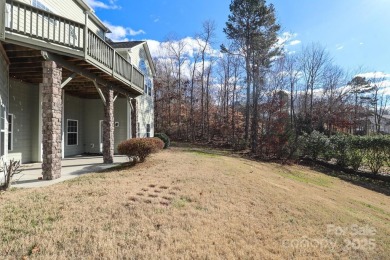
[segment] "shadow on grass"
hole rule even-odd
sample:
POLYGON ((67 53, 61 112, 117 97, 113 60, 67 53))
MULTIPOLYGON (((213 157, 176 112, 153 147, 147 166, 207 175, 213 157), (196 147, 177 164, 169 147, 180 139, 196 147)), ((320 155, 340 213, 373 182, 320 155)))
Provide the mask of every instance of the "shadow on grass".
POLYGON ((229 156, 238 157, 236 156, 240 154, 238 152, 234 152, 234 150, 225 148, 214 147, 210 147, 210 146, 204 143, 197 143, 177 142, 171 142, 171 147, 175 148, 179 148, 186 152, 188 152, 195 153, 199 155, 220 156, 229 156))
POLYGON ((385 195, 390 196, 390 182, 385 180, 379 179, 375 179, 371 177, 359 176, 359 175, 346 172, 339 170, 332 169, 323 165, 321 165, 315 162, 307 161, 301 161, 300 164, 310 167, 313 170, 325 174, 329 176, 336 177, 342 180, 353 184, 385 195))
POLYGON ((120 171, 132 168, 136 166, 136 165, 140 163, 130 162, 124 162, 126 163, 122 163, 119 165, 109 168, 98 171, 98 173, 105 173, 117 171, 120 171))

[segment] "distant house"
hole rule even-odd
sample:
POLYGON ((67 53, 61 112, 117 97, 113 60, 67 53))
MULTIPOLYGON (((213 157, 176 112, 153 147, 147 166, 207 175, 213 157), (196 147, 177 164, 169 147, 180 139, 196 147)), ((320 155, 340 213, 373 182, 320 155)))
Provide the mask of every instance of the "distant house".
POLYGON ((61 177, 61 158, 86 153, 103 153, 104 163, 112 163, 116 145, 121 141, 136 136, 153 136, 153 105, 151 96, 153 85, 154 66, 145 42, 113 43, 107 39, 106 34, 110 31, 100 20, 83 0, 0 0, 0 136, 0 156, 6 159, 16 158, 24 162, 42 162, 43 179, 53 179, 61 177))
MULTIPOLYGON (((379 128, 379 132, 383 134, 390 134, 390 115, 383 115, 380 121, 379 128)), ((369 133, 376 133, 376 125, 375 118, 374 116, 370 116, 368 119, 368 125, 369 133)))

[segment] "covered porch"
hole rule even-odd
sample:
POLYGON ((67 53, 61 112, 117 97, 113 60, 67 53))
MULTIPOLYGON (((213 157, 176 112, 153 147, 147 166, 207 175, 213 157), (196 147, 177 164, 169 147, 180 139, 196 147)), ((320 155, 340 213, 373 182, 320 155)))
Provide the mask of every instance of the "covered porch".
MULTIPOLYGON (((130 127, 132 99, 143 92, 118 80, 98 68, 79 59, 8 43, 3 43, 4 51, 9 60, 10 96, 8 113, 15 114, 14 109, 23 109, 19 117, 23 117, 36 125, 36 133, 32 135, 30 140, 26 139, 25 145, 29 142, 36 143, 35 150, 37 159, 31 161, 42 161, 41 175, 45 181, 60 178, 62 173, 61 166, 63 158, 74 154, 95 153, 103 153, 102 162, 106 164, 114 163, 114 152, 116 145, 114 136, 116 127, 121 130, 121 137, 116 140, 117 142, 131 137, 130 127), (33 88, 36 94, 30 95, 25 92, 26 88, 19 87, 20 84, 27 84, 33 88), (24 95, 24 99, 31 101, 32 107, 24 105, 14 96, 24 95), (115 107, 119 109, 116 113, 115 107), (115 117, 121 119, 116 121, 115 117)), ((23 125, 22 130, 35 132, 34 128, 23 125)), ((8 120, 9 128, 14 121, 10 116, 8 120)), ((16 153, 10 152, 10 158, 16 153)), ((10 130, 14 131, 14 124, 10 130)))
POLYGON ((74 156, 63 159, 61 163, 61 178, 53 180, 45 181, 39 179, 42 175, 42 163, 36 163, 26 164, 22 166, 23 171, 19 174, 14 176, 14 182, 12 183, 12 187, 19 188, 32 188, 49 186, 57 183, 75 178, 83 175, 89 173, 97 172, 111 168, 119 165, 122 163, 128 162, 128 158, 125 156, 114 156, 112 164, 106 164, 102 163, 102 156, 74 156))
MULTIPOLYGON (((114 115, 114 103, 121 99, 131 106, 134 98, 144 93, 144 75, 137 68, 133 66, 128 58, 121 55, 114 49, 103 35, 98 35, 95 29, 94 16, 86 9, 81 18, 77 21, 34 7, 29 4, 14 0, 0 0, 0 48, 2 59, 1 64, 5 69, 0 73, 2 82, 1 86, 0 105, 2 123, 0 139, 1 155, 7 157, 7 140, 13 137, 13 118, 9 108, 19 109, 19 118, 23 117, 24 122, 31 122, 20 126, 19 130, 24 131, 25 137, 20 143, 26 147, 27 143, 31 145, 30 153, 35 155, 35 161, 42 161, 42 174, 44 180, 53 180, 61 177, 61 163, 66 151, 65 144, 79 146, 78 132, 79 122, 75 120, 68 121, 65 117, 66 107, 66 97, 74 97, 84 101, 89 100, 99 100, 102 109, 98 109, 102 117, 99 121, 87 124, 97 131, 100 138, 99 145, 83 140, 81 149, 73 149, 80 153, 86 152, 86 147, 97 149, 103 153, 102 161, 107 164, 114 163, 114 130, 115 126, 114 115), (36 96, 24 92, 25 105, 9 96, 8 81, 19 82, 30 84, 35 89, 36 96), (30 140, 27 136, 29 131, 34 133, 30 135, 30 140), (34 109, 33 117, 28 117, 34 109)), ((85 118, 95 114, 94 106, 78 107, 79 114, 84 109, 90 112, 85 118)), ((8 142, 8 148, 12 148, 12 142, 8 142)), ((21 91, 16 86, 13 91, 21 91)), ((89 136, 88 129, 83 134, 89 136)), ((75 152, 69 152, 70 156, 75 152)))

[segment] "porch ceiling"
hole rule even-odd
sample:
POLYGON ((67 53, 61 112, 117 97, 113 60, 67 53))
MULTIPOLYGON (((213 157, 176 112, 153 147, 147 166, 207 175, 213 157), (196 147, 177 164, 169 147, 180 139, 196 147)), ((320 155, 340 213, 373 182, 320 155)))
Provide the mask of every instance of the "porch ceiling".
MULTIPOLYGON (((42 63, 45 59, 42 55, 41 50, 32 49, 27 47, 6 43, 2 43, 10 62, 9 70, 10 78, 15 79, 34 84, 38 84, 42 82, 42 76, 43 72, 42 63)), ((77 74, 77 76, 67 84, 64 88, 67 94, 84 98, 93 99, 101 99, 92 81, 84 75, 77 74)), ((94 75, 115 86, 119 89, 123 89, 123 93, 128 91, 128 87, 115 79, 105 72, 81 59, 58 55, 64 60, 76 67, 94 75)), ((64 81, 75 73, 69 69, 63 68, 62 72, 64 81)), ((119 93, 118 94, 123 96, 123 94, 119 93)))

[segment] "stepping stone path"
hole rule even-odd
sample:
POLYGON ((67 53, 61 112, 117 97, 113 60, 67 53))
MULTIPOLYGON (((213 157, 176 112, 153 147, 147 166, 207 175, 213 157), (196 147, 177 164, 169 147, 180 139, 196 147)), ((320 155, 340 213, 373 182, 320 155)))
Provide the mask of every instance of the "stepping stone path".
POLYGON ((151 184, 146 187, 142 188, 141 188, 139 192, 137 192, 135 196, 131 196, 129 199, 130 203, 134 205, 135 204, 139 203, 150 204, 155 204, 165 206, 169 206, 172 202, 177 194, 180 190, 180 188, 176 187, 172 187, 161 185, 151 184))

